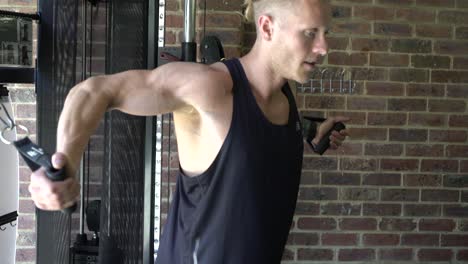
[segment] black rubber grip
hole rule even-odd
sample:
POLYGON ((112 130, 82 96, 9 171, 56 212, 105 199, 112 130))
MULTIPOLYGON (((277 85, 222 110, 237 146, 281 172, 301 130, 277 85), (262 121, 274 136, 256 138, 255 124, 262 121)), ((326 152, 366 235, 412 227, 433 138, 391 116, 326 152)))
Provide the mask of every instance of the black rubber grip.
POLYGON ((315 146, 314 151, 319 154, 322 155, 330 146, 330 136, 333 131, 338 131, 338 132, 345 129, 346 127, 342 122, 338 122, 334 124, 334 125, 322 138, 319 143, 315 146))

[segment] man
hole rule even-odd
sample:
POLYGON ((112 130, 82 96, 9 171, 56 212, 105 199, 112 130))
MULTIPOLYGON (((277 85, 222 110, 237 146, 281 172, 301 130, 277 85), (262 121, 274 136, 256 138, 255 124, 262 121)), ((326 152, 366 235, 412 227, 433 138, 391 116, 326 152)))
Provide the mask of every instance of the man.
MULTIPOLYGON (((180 62, 170 63, 152 71, 130 71, 108 76, 93 77, 73 88, 68 96, 59 122, 57 152, 53 158, 54 167, 66 167, 68 175, 74 175, 86 143, 107 109, 116 109, 135 115, 152 115, 173 112, 179 149, 180 169, 177 185, 158 253, 157 264, 207 263, 248 264, 271 264, 280 262, 291 224, 296 202, 302 165, 303 142, 299 118, 292 93, 287 83, 288 79, 305 82, 321 56, 327 53, 326 35, 330 11, 328 4, 320 0, 260 0, 247 2, 247 11, 254 16, 258 35, 252 50, 244 57, 210 65, 180 62)), ((72 177, 63 182, 49 182, 42 170, 32 174, 30 189, 35 205, 46 210, 56 210, 72 205, 79 193, 77 181, 72 177)), ((315 144, 337 121, 347 121, 345 117, 330 118, 321 125, 314 140, 315 144)), ((330 137, 332 147, 337 148, 347 135, 346 131, 335 132, 330 137)))

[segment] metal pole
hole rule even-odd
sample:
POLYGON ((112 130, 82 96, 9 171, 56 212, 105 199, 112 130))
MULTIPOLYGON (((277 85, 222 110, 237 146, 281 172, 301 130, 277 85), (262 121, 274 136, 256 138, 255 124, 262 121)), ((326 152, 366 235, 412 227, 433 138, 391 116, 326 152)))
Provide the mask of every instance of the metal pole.
POLYGON ((186 0, 184 8, 184 41, 182 44, 182 60, 187 61, 196 62, 196 49, 195 34, 196 8, 196 4, 195 0, 186 0))

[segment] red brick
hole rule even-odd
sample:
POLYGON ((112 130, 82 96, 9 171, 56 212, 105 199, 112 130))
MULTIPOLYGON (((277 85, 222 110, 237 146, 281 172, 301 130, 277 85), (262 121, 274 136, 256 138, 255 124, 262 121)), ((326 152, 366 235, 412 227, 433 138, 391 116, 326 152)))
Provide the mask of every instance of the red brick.
POLYGON ((381 162, 380 166, 382 170, 397 171, 417 171, 419 168, 419 161, 416 159, 389 159, 385 158, 387 159, 382 159, 381 162))
POLYGON ((466 40, 468 39, 468 27, 458 27, 456 30, 456 37, 457 39, 466 40))
POLYGON ((464 160, 460 161, 460 172, 468 172, 468 161, 462 161, 464 160))
POLYGON ((387 81, 388 79, 387 75, 388 77, 387 69, 379 68, 371 68, 367 67, 363 68, 355 67, 353 69, 353 78, 354 80, 373 81, 387 81))
POLYGON ((333 260, 333 254, 334 256, 333 250, 329 249, 317 249, 303 248, 299 248, 297 254, 297 255, 298 260, 302 260, 323 261, 329 261, 333 260))
POLYGON ((283 252, 282 259, 283 261, 294 260, 295 251, 294 253, 294 251, 287 248, 285 248, 285 250, 283 252))
POLYGON ((366 123, 366 113, 362 112, 342 111, 328 111, 330 117, 331 116, 345 116, 350 118, 351 120, 345 123, 348 125, 365 125, 366 123))
POLYGON ((397 248, 393 249, 391 248, 389 249, 380 249, 379 252, 379 258, 380 260, 389 261, 408 261, 412 260, 413 256, 413 250, 409 248, 397 248))
POLYGON ((408 99, 394 98, 390 98, 392 99, 388 99, 388 110, 393 111, 402 111, 406 112, 417 111, 425 111, 427 108, 427 100, 425 99, 408 99))
POLYGON ((374 26, 374 34, 378 35, 393 36, 402 36, 404 37, 411 36, 412 32, 412 28, 411 26, 407 24, 387 23, 375 23, 374 26))
POLYGON ((467 247, 468 245, 468 235, 462 235, 450 234, 446 235, 442 234, 441 239, 441 246, 446 247, 467 247))
POLYGON ((393 201, 391 202, 400 201, 418 201, 419 199, 419 190, 409 189, 383 189, 381 195, 381 200, 384 201, 393 201))
POLYGON ((347 109, 354 110, 385 110, 386 102, 387 101, 383 98, 373 98, 350 97, 347 101, 347 109))
POLYGON ((468 52, 468 48, 466 44, 466 41, 461 41, 443 40, 439 40, 441 41, 436 41, 434 45, 434 51, 440 54, 444 54, 459 55, 464 56, 468 52))
POLYGON ((292 245, 307 245, 305 246, 317 245, 318 243, 319 238, 317 233, 303 233, 291 232, 289 235, 287 244, 292 245))
POLYGON ((315 187, 301 187, 299 191, 298 198, 300 200, 336 200, 337 198, 337 188, 331 188, 323 187, 319 188, 315 187))
POLYGON ((407 246, 439 246, 439 235, 437 234, 402 234, 401 240, 401 244, 407 246))
POLYGON ((337 216, 341 215, 345 216, 360 215, 361 213, 361 206, 360 204, 340 203, 329 203, 323 204, 324 203, 321 204, 320 213, 322 215, 335 215, 337 216))
POLYGON ((410 69, 406 68, 408 69, 390 69, 390 79, 391 81, 404 82, 428 82, 429 80, 429 71, 425 70, 417 69, 410 69))
POLYGON ((372 218, 344 218, 339 222, 339 226, 341 230, 376 230, 377 228, 377 223, 376 219, 372 218))
POLYGON ((295 213, 297 215, 318 215, 320 212, 320 207, 319 205, 315 203, 301 202, 297 202, 295 213))
POLYGON ((468 146, 464 145, 449 145, 451 146, 447 146, 447 157, 468 157, 468 146))
POLYGON ((386 140, 387 138, 387 129, 381 128, 356 128, 352 127, 354 128, 349 128, 348 131, 350 139, 355 140, 386 140))
POLYGON ((360 175, 356 173, 331 172, 322 172, 322 179, 321 184, 324 185, 359 185, 360 183, 360 175))
POLYGON ((374 125, 378 126, 380 125, 391 126, 397 126, 406 125, 407 115, 404 113, 374 113, 370 112, 369 114, 368 112, 368 125, 374 125))
POLYGON ((363 177, 362 185, 367 185, 386 186, 400 186, 401 182, 401 176, 400 174, 392 173, 372 173, 368 174, 365 174, 361 177, 363 177))
POLYGON ((30 262, 34 263, 34 262, 36 258, 36 249, 34 248, 18 248, 16 251, 16 259, 17 263, 20 262, 30 262))
POLYGON ((451 115, 449 121, 449 126, 452 127, 468 127, 468 115, 465 116, 461 115, 451 115))
POLYGON ((345 98, 343 97, 329 96, 325 96, 321 95, 323 96, 306 96, 305 99, 305 108, 310 109, 344 109, 345 103, 345 98))
POLYGON ((407 186, 421 186, 419 187, 428 186, 442 186, 442 180, 440 175, 436 174, 406 174, 408 175, 404 175, 404 185, 407 186))
POLYGON ((447 112, 451 113, 458 112, 465 112, 466 108, 466 102, 463 100, 429 100, 429 102, 428 107, 430 112, 447 112))
POLYGON ((443 180, 444 187, 460 188, 464 188, 468 187, 468 175, 444 175, 444 182, 443 180))
POLYGON ((369 171, 374 171, 377 167, 377 161, 374 159, 370 159, 350 158, 343 158, 341 161, 341 165, 340 167, 344 170, 350 170, 369 171))
POLYGON ((445 94, 445 85, 439 84, 422 84, 410 83, 408 84, 407 85, 407 95, 410 96, 416 96, 435 97, 443 97, 445 94))
POLYGON ((454 97, 458 99, 463 98, 468 98, 467 88, 466 84, 448 84, 447 87, 447 97, 454 97))
POLYGON ((467 133, 464 131, 460 131, 440 130, 431 130, 429 134, 429 140, 433 142, 445 142, 462 143, 466 141, 467 139, 467 133))
POLYGON ((401 205, 399 204, 363 204, 363 215, 366 216, 400 216, 401 214, 401 205))
MULTIPOLYGON (((230 1, 208 1, 206 2, 206 6, 207 10, 226 11, 241 11, 241 7, 244 2, 243 0, 234 0, 230 1)), ((203 1, 198 1, 198 6, 200 10, 203 8, 203 1)), ((182 1, 183 5, 184 1, 182 1)))
POLYGON ((428 136, 428 131, 424 129, 390 129, 389 132, 389 139, 392 141, 396 141, 415 142, 424 142, 427 140, 428 136))
POLYGON ((418 55, 414 55, 412 56, 411 57, 411 66, 412 66, 416 68, 450 68, 451 61, 450 57, 446 56, 438 56, 418 55))
POLYGON ((426 25, 422 24, 420 25, 416 25, 416 29, 415 30, 418 37, 436 38, 440 38, 451 39, 453 30, 451 26, 440 25, 432 24, 428 24, 426 25))
POLYGON ((354 50, 366 52, 371 51, 388 51, 389 47, 389 43, 390 43, 388 39, 367 38, 353 38, 351 44, 352 42, 352 49, 354 50))
POLYGON ((379 229, 383 231, 414 231, 416 228, 416 224, 415 220, 411 219, 393 218, 383 218, 379 224, 379 229))
POLYGON ((378 189, 364 188, 359 188, 355 187, 353 188, 344 188, 340 189, 340 200, 353 201, 374 201, 378 199, 379 192, 378 189))
POLYGON ((357 66, 364 66, 368 64, 368 55, 365 53, 354 53, 350 54, 343 52, 330 52, 328 56, 328 63, 332 65, 336 65, 357 66))
POLYGON ((34 203, 30 200, 19 200, 19 208, 18 212, 21 213, 34 214, 35 212, 35 207, 34 203))
MULTIPOLYGON (((449 217, 465 218, 468 217, 468 206, 458 205, 444 205, 443 212, 444 210, 444 216, 449 217)), ((463 202, 467 202, 465 198, 463 202)))
POLYGON ((459 201, 460 192, 455 190, 422 190, 421 199, 423 201, 447 202, 455 202, 459 201))
POLYGON ((18 232, 18 237, 17 235, 16 243, 17 247, 31 247, 36 246, 36 233, 34 232, 29 232, 21 231, 23 232, 18 232))
POLYGON ((358 18, 366 20, 371 20, 369 21, 376 20, 382 21, 385 20, 393 20, 394 15, 394 11, 392 9, 383 7, 369 6, 360 6, 356 5, 358 6, 354 6, 354 12, 353 14, 354 18, 358 18))
POLYGON ((421 161, 421 172, 458 172, 458 161, 456 160, 430 160, 426 159, 421 161))
POLYGON ((436 16, 436 12, 432 10, 424 9, 406 8, 404 9, 400 9, 396 10, 396 20, 400 20, 415 23, 434 23, 435 21, 436 16))
POLYGON ((464 58, 456 57, 454 60, 453 65, 454 69, 468 69, 468 58, 464 58))
POLYGON ((376 66, 397 67, 404 67, 409 65, 409 57, 408 55, 400 54, 390 54, 372 53, 370 57, 370 65, 372 66, 376 66))
POLYGON ((395 39, 391 41, 391 50, 392 52, 413 53, 431 53, 432 51, 432 41, 428 40, 416 39, 395 39))
POLYGON ((421 219, 419 222, 419 230, 422 231, 445 231, 450 232, 454 230, 456 226, 456 222, 454 220, 450 219, 421 219))
POLYGON ((372 143, 368 143, 365 147, 365 155, 369 155, 388 156, 400 156, 403 152, 403 145, 399 144, 392 144, 372 143))
POLYGON ((357 245, 358 241, 358 235, 356 234, 352 234, 332 233, 325 233, 321 235, 321 245, 332 246, 353 246, 357 245))
POLYGON ((468 24, 468 12, 466 11, 440 11, 438 15, 438 19, 439 23, 459 24, 468 24))
POLYGON ((426 217, 424 216, 430 217, 428 216, 436 217, 441 215, 441 207, 440 205, 424 204, 405 204, 403 208, 404 216, 413 216, 426 217))
POLYGON ((349 43, 349 39, 346 37, 328 36, 327 39, 328 46, 330 50, 347 50, 349 43))
POLYGON ((459 250, 457 253, 456 258, 457 260, 462 261, 468 261, 468 250, 459 250))
POLYGON ((422 126, 437 127, 441 127, 446 125, 447 121, 447 115, 443 114, 427 114, 413 113, 409 113, 409 116, 408 125, 415 126, 422 126))
POLYGON ((370 34, 371 30, 371 26, 369 23, 359 22, 335 22, 337 23, 333 23, 331 31, 335 33, 352 34, 366 35, 370 34))
POLYGON ((429 261, 433 262, 438 261, 450 261, 452 258, 453 254, 452 250, 448 249, 436 249, 430 248, 432 249, 420 249, 417 255, 419 260, 422 261, 429 261))
POLYGON ((382 82, 366 82, 366 87, 367 95, 386 96, 403 96, 404 94, 404 87, 402 83, 382 82))
MULTIPOLYGON (((204 23, 206 23, 206 27, 219 28, 217 27, 228 28, 233 28, 237 29, 241 28, 242 24, 242 17, 240 14, 236 13, 207 13, 206 18, 206 22, 204 16, 199 15, 198 17, 197 15, 197 24, 200 28, 204 26, 204 23)), ((183 27, 183 25, 179 27, 183 27)))
POLYGON ((409 6, 414 5, 415 0, 379 0, 377 1, 379 4, 392 5, 405 6, 409 6))
POLYGON ((332 218, 318 218, 301 217, 298 221, 297 225, 299 229, 308 230, 332 230, 336 229, 337 225, 335 220, 332 218))
POLYGON ((454 7, 455 5, 455 0, 417 0, 417 5, 420 6, 425 6, 442 7, 454 7))
POLYGON ((308 170, 306 169, 321 170, 335 170, 339 167, 338 166, 336 158, 320 157, 304 157, 303 162, 303 169, 308 170))
POLYGON ((375 259, 375 250, 373 249, 340 249, 338 253, 338 260, 341 261, 370 261, 375 259))
POLYGON ((420 157, 424 156, 429 157, 440 157, 444 155, 444 147, 445 146, 441 145, 411 144, 408 144, 404 147, 406 147, 406 156, 413 156, 420 157))
POLYGON ((308 171, 302 171, 301 182, 302 185, 318 185, 320 182, 320 176, 318 172, 308 171))
POLYGON ((383 234, 363 234, 363 245, 368 246, 391 246, 391 245, 395 246, 399 244, 400 239, 399 235, 395 234, 387 234, 381 233, 383 234))
POLYGON ((18 225, 18 230, 35 230, 36 225, 35 216, 33 215, 28 215, 20 214, 18 217, 17 223, 18 225))

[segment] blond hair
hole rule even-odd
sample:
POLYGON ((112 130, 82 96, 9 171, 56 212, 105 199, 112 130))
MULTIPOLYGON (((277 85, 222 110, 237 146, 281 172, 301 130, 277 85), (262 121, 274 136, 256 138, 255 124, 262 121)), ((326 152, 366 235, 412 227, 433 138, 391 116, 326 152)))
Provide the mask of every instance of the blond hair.
POLYGON ((244 0, 244 5, 245 9, 244 14, 245 19, 249 22, 255 22, 261 14, 268 14, 274 16, 278 15, 280 17, 279 12, 283 11, 290 7, 295 0, 244 0))

